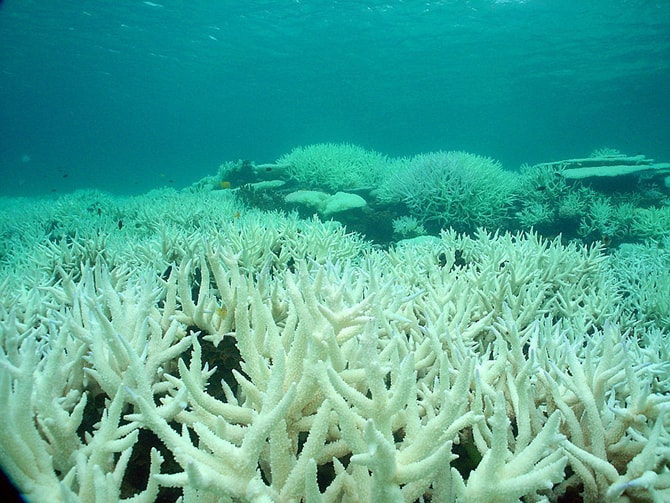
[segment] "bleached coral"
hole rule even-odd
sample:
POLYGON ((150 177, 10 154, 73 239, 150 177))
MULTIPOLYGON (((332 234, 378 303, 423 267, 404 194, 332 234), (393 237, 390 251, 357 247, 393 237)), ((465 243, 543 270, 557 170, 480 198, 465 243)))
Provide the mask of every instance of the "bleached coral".
POLYGON ((536 201, 525 205, 517 214, 517 219, 522 228, 527 229, 536 228, 540 226, 546 225, 554 222, 556 214, 553 208, 546 204, 536 201))
POLYGON ((657 326, 665 330, 670 330, 670 274, 670 251, 664 247, 662 243, 649 242, 645 244, 624 244, 612 254, 613 271, 619 282, 625 308, 631 313, 639 313, 646 324, 657 326))
POLYGON ((377 152, 355 145, 344 143, 319 143, 296 148, 278 159, 277 164, 289 166, 288 174, 307 188, 318 189, 322 188, 332 191, 347 191, 376 185, 384 175, 387 164, 387 160, 385 156, 377 152))
POLYGON ((622 156, 621 152, 617 149, 609 147, 603 147, 593 150, 589 155, 589 157, 593 158, 612 157, 616 158, 622 156))
POLYGON ((583 213, 578 231, 579 235, 589 241, 597 239, 602 239, 608 242, 613 238, 623 239, 632 236, 639 239, 641 235, 634 227, 635 216, 638 210, 632 203, 617 201, 611 198, 602 196, 593 198, 583 213))
POLYGON ((412 215, 425 225, 431 224, 439 229, 451 227, 464 231, 471 231, 480 226, 492 228, 504 224, 510 215, 506 214, 511 207, 513 188, 516 180, 515 173, 503 169, 499 162, 489 158, 458 151, 443 152, 442 151, 418 155, 410 159, 397 160, 390 172, 377 192, 378 199, 388 202, 404 202, 412 215))
POLYGON ((595 193, 589 188, 568 185, 563 175, 563 167, 559 164, 541 164, 534 166, 525 165, 521 167, 521 175, 515 191, 515 196, 519 209, 516 216, 520 228, 526 230, 534 227, 547 229, 552 228, 552 232, 565 232, 580 223, 595 197, 595 193))
MULTIPOLYGON (((580 177, 568 176, 571 169, 582 169, 582 163, 588 164, 592 158, 562 161, 522 167, 520 180, 515 191, 518 208, 516 219, 519 229, 528 230, 531 226, 551 234, 560 232, 571 238, 579 238, 586 242, 592 242, 600 239, 618 244, 628 240, 661 239, 669 234, 668 227, 670 221, 666 196, 653 178, 642 176, 628 184, 614 182, 611 186, 588 183, 580 177)), ((615 164, 620 156, 633 163, 640 161, 602 148, 602 163, 609 165, 615 164)))
MULTIPOLYGON (((30 501, 153 501, 164 487, 181 492, 183 502, 248 501, 552 501, 571 489, 592 502, 623 497, 662 501, 670 493, 667 408, 670 379, 662 333, 647 331, 635 314, 621 307, 618 280, 603 249, 544 240, 535 234, 489 234, 481 231, 473 238, 446 230, 439 239, 381 252, 334 224, 283 216, 254 214, 224 221, 202 215, 199 225, 179 232, 175 226, 139 232, 140 241, 129 245, 109 237, 110 249, 93 257, 73 251, 68 242, 51 243, 49 255, 37 253, 32 268, 18 264, 42 279, 38 287, 8 279, 16 262, 0 269, 0 400, 8 420, 0 435, 0 462, 30 501), (139 486, 130 484, 130 473, 147 466, 139 486), (50 269, 58 258, 76 261, 50 269)), ((97 250, 88 237, 78 247, 97 250)))
POLYGON ((635 208, 631 225, 634 234, 643 238, 648 238, 660 241, 670 236, 670 204, 664 206, 643 208, 635 208))
POLYGON ((393 220, 392 225, 394 234, 402 238, 408 238, 425 235, 426 231, 424 227, 415 217, 407 216, 402 216, 393 220))

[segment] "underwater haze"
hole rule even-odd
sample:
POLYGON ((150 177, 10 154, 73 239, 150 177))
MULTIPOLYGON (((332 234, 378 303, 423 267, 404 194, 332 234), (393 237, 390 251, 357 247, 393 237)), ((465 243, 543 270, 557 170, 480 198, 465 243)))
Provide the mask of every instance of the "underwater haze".
POLYGON ((239 159, 270 163, 296 146, 322 142, 349 142, 395 157, 439 150, 462 150, 499 159, 508 170, 522 165, 586 155, 603 146, 670 162, 670 2, 666 0, 500 0, 494 1, 226 0, 82 1, 6 0, 0 3, 0 196, 60 194, 82 188, 96 188, 120 194, 136 194, 160 186, 184 187, 215 171, 222 162, 239 159))

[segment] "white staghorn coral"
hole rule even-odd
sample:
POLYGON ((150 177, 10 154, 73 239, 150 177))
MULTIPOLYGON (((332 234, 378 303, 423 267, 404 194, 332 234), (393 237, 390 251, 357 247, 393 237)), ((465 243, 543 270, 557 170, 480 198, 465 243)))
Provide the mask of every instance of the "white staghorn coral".
POLYGON ((387 169, 388 160, 385 156, 377 152, 355 145, 344 143, 320 143, 295 148, 289 153, 284 155, 277 160, 277 165, 287 165, 287 174, 310 189, 322 188, 333 191, 348 191, 365 187, 376 186, 382 180, 387 169))
POLYGON ((465 236, 443 231, 440 239, 381 252, 334 224, 273 215, 264 221, 252 214, 241 219, 201 218, 201 224, 183 230, 142 229, 133 245, 104 233, 104 248, 96 234, 38 247, 33 258, 4 264, 0 283, 0 403, 7 419, 0 435, 0 463, 30 501, 155 501, 165 490, 184 503, 246 501, 290 502, 381 501, 555 501, 569 491, 580 491, 584 501, 615 501, 620 498, 661 501, 670 494, 667 335, 647 320, 638 319, 619 296, 618 278, 602 249, 544 240, 534 234, 465 236), (13 270, 32 275, 25 283, 8 277, 13 270))
POLYGON ((392 163, 387 176, 377 191, 377 195, 380 200, 388 202, 403 202, 413 217, 426 226, 438 224, 437 228, 444 227, 454 227, 461 231, 472 231, 481 226, 492 228, 499 227, 509 219, 508 215, 513 199, 512 193, 516 180, 516 173, 503 169, 500 163, 489 158, 463 152, 452 151, 446 152, 440 151, 418 155, 408 159, 400 159, 392 163))

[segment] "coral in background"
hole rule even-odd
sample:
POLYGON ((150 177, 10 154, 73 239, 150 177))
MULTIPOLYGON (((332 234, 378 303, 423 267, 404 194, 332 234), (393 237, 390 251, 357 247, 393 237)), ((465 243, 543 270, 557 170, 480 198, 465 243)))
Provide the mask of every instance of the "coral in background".
POLYGON ((379 200, 387 202, 403 202, 407 207, 411 216, 417 219, 430 230, 452 227, 461 231, 473 231, 478 227, 497 228, 505 225, 508 221, 513 199, 512 194, 516 178, 515 173, 503 170, 499 163, 489 158, 461 152, 444 152, 440 151, 416 156, 409 159, 396 161, 393 168, 376 193, 379 200))
MULTIPOLYGON (((518 209, 515 216, 515 223, 518 228, 526 230, 533 228, 547 234, 555 234, 562 232, 571 238, 577 236, 577 231, 582 221, 588 213, 593 201, 598 196, 591 188, 580 186, 572 186, 568 184, 562 173, 562 165, 553 165, 521 166, 520 177, 514 191, 516 204, 518 209)), ((604 235, 600 234, 598 239, 604 235)))
MULTIPOLYGON (((296 148, 273 164, 257 164, 251 161, 224 162, 216 175, 203 178, 188 189, 195 193, 232 191, 241 205, 264 210, 296 210, 308 218, 314 211, 323 217, 332 218, 368 236, 384 247, 391 241, 393 221, 404 222, 403 218, 412 218, 425 229, 419 233, 437 235, 441 229, 453 228, 463 232, 472 232, 479 228, 518 231, 536 230, 546 236, 562 235, 566 240, 575 239, 590 243, 600 240, 611 246, 647 239, 661 240, 668 234, 669 195, 664 176, 670 164, 657 162, 642 155, 629 156, 607 149, 596 150, 591 157, 569 159, 521 167, 520 173, 505 170, 493 159, 462 152, 433 152, 408 158, 392 159, 355 145, 325 143, 296 148), (333 211, 344 207, 327 208, 324 199, 334 191, 343 192, 363 210, 356 212, 333 211)), ((403 237, 397 231, 395 238, 403 237)))
POLYGON ((371 150, 365 149, 359 146, 343 143, 321 143, 301 147, 297 147, 277 160, 277 165, 288 165, 288 174, 306 189, 325 189, 332 192, 339 191, 348 191, 376 186, 385 175, 388 163, 386 156, 371 150))
POLYGON ((425 235, 426 231, 422 224, 414 217, 406 216, 395 218, 392 223, 394 236, 404 239, 425 235))
POLYGON ((634 213, 634 208, 632 204, 628 203, 615 204, 611 198, 607 197, 594 197, 591 201, 585 213, 580 221, 580 225, 578 231, 579 235, 589 242, 601 239, 623 238, 629 235, 634 213))
POLYGON ((649 239, 660 240, 667 236, 670 221, 667 217, 669 204, 668 191, 659 182, 670 164, 656 163, 642 155, 629 157, 611 149, 600 149, 587 158, 558 161, 530 166, 522 166, 520 179, 515 189, 517 211, 512 228, 528 229, 534 228, 546 235, 555 235, 559 233, 570 239, 578 238, 586 242, 601 240, 610 244, 649 239), (640 171, 618 173, 619 168, 635 169, 640 171))
POLYGON ((631 225, 632 233, 639 237, 651 239, 658 241, 666 241, 670 234, 670 200, 668 200, 665 205, 659 207, 639 208, 634 209, 633 212, 631 225))
MULTIPOLYGON (((113 204, 127 223, 123 228, 96 220, 96 214, 82 217, 80 234, 42 244, 43 230, 22 236, 21 250, 0 263, 0 403, 6 419, 0 433, 0 462, 30 501, 154 501, 167 488, 181 493, 181 502, 276 502, 553 501, 577 492, 584 501, 662 501, 670 497, 669 369, 667 335, 656 312, 635 310, 633 297, 644 295, 634 284, 622 290, 624 260, 613 259, 599 246, 566 245, 534 234, 441 232, 440 239, 381 251, 335 223, 246 210, 236 218, 237 202, 228 192, 205 194, 163 192, 113 204)), ((45 207, 45 220, 56 210, 45 207)))
POLYGON ((619 282, 625 309, 629 312, 631 317, 638 316, 646 325, 666 331, 670 330, 670 278, 670 239, 666 239, 657 243, 649 242, 642 244, 624 244, 612 252, 613 269, 619 282))
POLYGON ((607 147, 602 147, 594 150, 589 154, 589 158, 596 158, 617 157, 622 156, 622 153, 618 149, 607 147))

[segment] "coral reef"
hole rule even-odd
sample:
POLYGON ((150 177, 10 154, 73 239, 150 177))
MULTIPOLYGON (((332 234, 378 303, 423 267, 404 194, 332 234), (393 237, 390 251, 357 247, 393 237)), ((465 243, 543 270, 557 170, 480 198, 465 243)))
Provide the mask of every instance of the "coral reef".
POLYGON ((408 216, 402 216, 393 220, 392 225, 394 234, 404 239, 424 235, 427 233, 423 226, 416 218, 408 216))
POLYGON ((659 183, 659 177, 646 174, 642 169, 649 166, 644 156, 630 157, 604 150, 608 155, 598 153, 599 157, 561 161, 530 166, 522 166, 520 178, 514 190, 517 211, 510 225, 512 229, 537 229, 547 236, 560 234, 569 239, 578 239, 588 243, 600 240, 610 244, 640 241, 646 239, 663 240, 668 234, 668 193, 659 183), (605 171, 623 161, 639 164, 641 172, 615 176, 576 177, 573 170, 589 169, 605 171), (617 178, 617 183, 602 184, 593 180, 617 178), (588 168, 574 167, 588 164, 588 168))
POLYGON ((330 191, 350 191, 362 188, 376 186, 385 175, 387 160, 384 155, 358 146, 344 143, 321 143, 296 148, 278 159, 277 164, 288 166, 287 173, 306 189, 322 189, 330 191))
POLYGON ((463 231, 472 231, 479 227, 497 228, 506 224, 512 203, 512 192, 516 177, 515 173, 503 170, 501 165, 492 159, 462 152, 451 151, 422 154, 409 159, 398 161, 376 193, 380 200, 390 202, 403 202, 408 208, 411 216, 431 230, 450 227, 463 231))
POLYGON ((625 308, 631 317, 639 317, 641 323, 646 323, 649 327, 656 328, 666 331, 670 330, 670 294, 670 273, 670 239, 667 238, 659 243, 647 242, 643 244, 624 244, 612 252, 613 269, 619 282, 625 308))
MULTIPOLYGON (((670 200, 666 177, 667 163, 658 163, 642 155, 628 156, 612 149, 603 148, 586 157, 522 166, 519 172, 503 169, 500 163, 492 159, 463 152, 431 152, 408 158, 392 159, 355 145, 326 143, 298 147, 272 164, 259 164, 249 161, 223 163, 216 176, 206 177, 193 185, 190 190, 199 192, 232 190, 240 202, 248 206, 265 210, 297 210, 302 216, 309 217, 313 213, 335 219, 385 245, 405 236, 400 232, 391 233, 394 221, 404 222, 404 218, 414 218, 423 229, 419 234, 437 235, 442 228, 453 228, 462 232, 473 232, 480 227, 492 230, 525 231, 536 230, 549 237, 561 235, 567 240, 578 239, 585 243, 601 241, 614 246, 628 242, 639 242, 645 239, 663 240, 668 234, 670 200), (335 190, 365 210, 358 212, 326 210, 326 199, 335 190)), ((340 210, 342 206, 338 203, 333 209, 340 210)))
MULTIPOLYGON (((167 191, 124 202, 98 197, 104 213, 83 209, 74 234, 69 222, 50 240, 50 224, 61 201, 29 216, 11 239, 19 245, 0 262, 0 399, 6 420, 0 434, 0 463, 29 501, 155 501, 170 491, 184 502, 550 501, 578 494, 582 501, 664 501, 670 497, 670 365, 664 313, 652 306, 647 284, 622 285, 631 255, 611 257, 601 247, 547 240, 534 233, 441 232, 439 238, 382 251, 336 223, 241 208, 231 191, 179 194, 167 191)), ((87 194, 84 207, 98 196, 87 194)))

